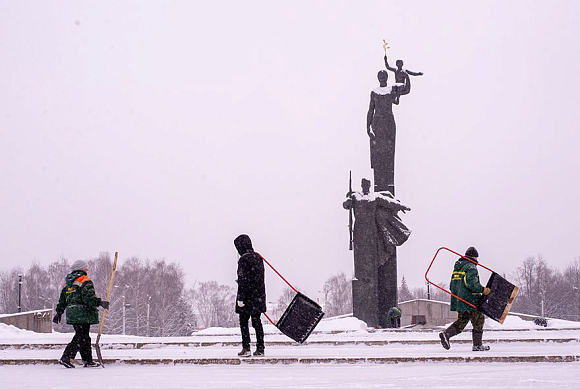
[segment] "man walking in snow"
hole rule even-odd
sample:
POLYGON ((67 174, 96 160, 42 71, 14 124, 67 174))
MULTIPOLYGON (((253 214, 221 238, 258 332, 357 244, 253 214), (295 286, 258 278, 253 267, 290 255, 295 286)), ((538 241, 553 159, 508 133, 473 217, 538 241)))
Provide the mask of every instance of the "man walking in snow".
POLYGON ((91 339, 89 333, 90 325, 99 323, 98 306, 108 309, 109 302, 96 297, 93 283, 87 275, 88 271, 88 266, 86 262, 82 260, 76 260, 71 267, 71 273, 66 276, 65 281, 56 309, 56 313, 53 319, 53 323, 59 323, 66 308, 66 323, 72 325, 75 331, 75 335, 65 349, 59 363, 68 368, 72 368, 76 367, 70 361, 76 357, 77 352, 79 352, 84 362, 84 367, 96 367, 101 366, 92 359, 91 339))
POLYGON ((264 344, 264 333, 261 321, 261 313, 266 312, 266 299, 264 275, 264 264, 259 254, 254 252, 250 238, 246 235, 240 235, 234 240, 234 244, 240 256, 238 261, 237 276, 238 287, 235 311, 239 316, 239 320, 242 339, 242 349, 237 355, 246 357, 251 355, 250 344, 250 338, 248 322, 251 318, 252 325, 256 333, 256 351, 252 354, 255 356, 264 356, 265 345, 264 344))
MULTIPOLYGON (((470 320, 473 326, 472 331, 473 351, 488 351, 490 347, 482 344, 483 327, 485 318, 483 313, 462 301, 452 296, 451 301, 451 311, 458 311, 458 319, 453 323, 443 332, 439 334, 442 346, 446 349, 450 349, 450 338, 462 332, 470 320)), ((486 295, 490 294, 490 289, 481 285, 479 279, 478 271, 476 265, 469 260, 462 257, 455 264, 450 285, 451 292, 467 302, 477 306, 480 298, 481 294, 486 295)), ((469 247, 464 255, 477 263, 478 251, 473 247, 469 247)))

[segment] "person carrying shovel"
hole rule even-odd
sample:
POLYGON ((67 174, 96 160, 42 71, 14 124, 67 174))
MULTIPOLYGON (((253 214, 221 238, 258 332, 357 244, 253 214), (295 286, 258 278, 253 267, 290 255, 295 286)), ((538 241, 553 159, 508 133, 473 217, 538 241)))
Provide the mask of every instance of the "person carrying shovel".
MULTIPOLYGON (((466 325, 471 321, 473 327, 472 331, 473 351, 488 351, 491 347, 482 344, 483 328, 485 319, 484 314, 476 309, 457 298, 452 295, 451 302, 451 311, 458 311, 458 319, 453 323, 444 331, 439 334, 442 346, 446 349, 450 349, 450 338, 462 332, 466 325)), ((487 296, 490 292, 490 289, 480 284, 478 271, 476 265, 468 259, 461 257, 455 264, 450 283, 450 289, 453 294, 470 303, 477 306, 482 294, 487 296)), ((464 255, 476 263, 479 255, 475 247, 469 247, 464 255)))

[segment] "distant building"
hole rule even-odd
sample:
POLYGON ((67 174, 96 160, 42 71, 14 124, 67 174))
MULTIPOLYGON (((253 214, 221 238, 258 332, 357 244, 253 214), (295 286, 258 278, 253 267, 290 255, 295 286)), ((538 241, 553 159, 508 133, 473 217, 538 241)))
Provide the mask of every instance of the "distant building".
MULTIPOLYGON (((427 327, 444 326, 457 320, 457 312, 450 310, 450 303, 441 301, 421 299, 416 299, 402 302, 398 305, 402 312, 401 321, 401 327, 413 325, 421 325, 427 327)), ((527 321, 533 321, 538 316, 510 312, 507 316, 516 316, 527 321)))
POLYGON ((52 308, 32 311, 9 314, 4 314, 0 315, 0 322, 8 325, 12 325, 18 328, 41 333, 52 333, 52 308))

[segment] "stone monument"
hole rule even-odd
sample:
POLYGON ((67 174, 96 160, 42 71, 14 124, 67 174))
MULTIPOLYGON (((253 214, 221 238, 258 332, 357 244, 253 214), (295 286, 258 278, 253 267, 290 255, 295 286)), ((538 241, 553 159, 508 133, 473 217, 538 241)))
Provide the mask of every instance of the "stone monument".
POLYGON ((362 179, 362 192, 353 192, 351 187, 347 195, 348 199, 342 204, 345 209, 354 210, 355 221, 354 233, 350 222, 352 240, 350 249, 354 248, 353 309, 354 316, 364 321, 371 327, 388 327, 387 311, 398 304, 397 260, 396 247, 404 243, 411 232, 402 222, 398 215, 399 210, 404 212, 411 209, 395 198, 394 168, 396 125, 392 109, 393 104, 398 105, 402 96, 410 93, 411 85, 409 75, 418 76, 421 72, 412 72, 402 69, 402 60, 396 60, 397 68, 389 67, 386 52, 388 45, 384 42, 386 68, 395 73, 396 83, 391 87, 387 86, 388 73, 385 69, 378 72, 379 86, 371 92, 369 109, 367 115, 367 133, 369 137, 371 166, 374 174, 374 192, 370 193, 370 180, 362 179))

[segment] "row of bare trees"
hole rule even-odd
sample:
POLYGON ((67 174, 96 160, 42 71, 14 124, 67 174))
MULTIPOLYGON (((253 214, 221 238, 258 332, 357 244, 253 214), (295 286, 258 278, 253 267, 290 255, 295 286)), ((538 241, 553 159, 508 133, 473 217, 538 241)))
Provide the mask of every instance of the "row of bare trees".
MULTIPOLYGON (((105 333, 149 336, 177 336, 190 334, 197 325, 192 302, 189 297, 192 293, 185 288, 185 275, 178 265, 167 263, 163 260, 153 261, 143 261, 138 258, 129 258, 117 269, 114 287, 111 294, 111 303, 104 329, 105 333)), ((21 293, 21 311, 28 311, 46 308, 55 308, 66 276, 70 271, 72 261, 62 258, 45 267, 35 263, 25 271, 20 267, 0 272, 0 313, 15 313, 18 308, 18 276, 23 275, 21 293)), ((87 260, 89 268, 89 276, 93 281, 98 297, 105 298, 112 268, 112 261, 109 253, 101 253, 98 257, 87 260)), ((55 330, 61 332, 71 331, 71 327, 66 325, 64 321, 55 326, 55 330)))
MULTIPOLYGON (((221 285, 214 281, 201 282, 188 289, 185 285, 185 273, 178 265, 164 260, 148 261, 134 257, 123 261, 117 272, 111 298, 111 304, 105 325, 104 333, 146 336, 186 336, 196 329, 211 327, 236 327, 238 318, 234 311, 235 289, 227 285, 221 285)), ((576 259, 562 271, 550 267, 541 256, 526 258, 510 279, 520 287, 520 292, 511 310, 534 315, 580 321, 580 258, 576 259)), ((0 272, 0 313, 15 313, 18 307, 18 277, 23 274, 21 303, 22 311, 50 308, 54 309, 65 277, 69 273, 71 261, 62 258, 44 267, 38 264, 31 265, 25 272, 22 267, 0 272)), ((322 289, 324 296, 322 303, 327 317, 352 313, 352 282, 344 273, 339 273, 328 278, 322 289)), ((112 261, 109 253, 102 253, 95 258, 89 259, 90 277, 93 281, 99 297, 104 298, 112 267, 112 261)), ((445 301, 449 301, 449 295, 436 288, 431 288, 429 295, 426 287, 409 288, 404 276, 398 291, 400 302, 418 298, 445 301)), ((278 320, 296 293, 287 287, 270 309, 272 319, 278 320)), ((66 332, 72 328, 62 323, 55 326, 55 331, 66 332)))
POLYGON ((580 257, 568 264, 563 271, 550 267, 547 262, 542 255, 526 258, 516 272, 514 276, 515 283, 521 288, 512 309, 518 312, 540 316, 580 321, 580 257))
MULTIPOLYGON (((185 285, 185 273, 178 265, 161 260, 151 261, 134 257, 122 261, 116 272, 115 284, 110 297, 111 303, 104 328, 104 333, 144 336, 187 336, 197 329, 212 327, 237 327, 238 318, 234 311, 236 289, 228 285, 221 285, 214 281, 200 282, 187 289, 185 285)), ((0 313, 14 313, 18 311, 18 285, 19 275, 23 276, 21 303, 21 311, 29 311, 47 308, 55 309, 65 277, 70 271, 70 265, 74 260, 62 258, 44 267, 36 263, 26 270, 18 268, 0 272, 0 313)), ((112 269, 112 261, 109 253, 102 253, 95 258, 87 259, 89 275, 93 282, 98 296, 104 299, 112 269)), ((273 308, 273 318, 277 320, 296 293, 289 289, 284 291, 278 302, 273 308)), ((65 320, 54 326, 56 332, 72 332, 72 327, 65 324, 65 320)))
MULTIPOLYGON (((185 273, 178 265, 161 260, 151 261, 133 257, 123 261, 116 271, 115 284, 110 297, 111 303, 103 333, 145 336, 183 336, 191 334, 195 329, 215 326, 226 327, 233 327, 237 325, 237 317, 234 312, 235 290, 232 286, 220 285, 214 281, 196 283, 192 288, 185 288, 185 273)), ((71 260, 62 258, 44 267, 36 263, 26 270, 18 268, 0 272, 0 313, 16 313, 18 309, 18 288, 19 276, 22 275, 21 300, 21 311, 29 311, 47 308, 55 309, 66 276, 70 271, 71 260)), ((111 255, 102 252, 98 257, 88 259, 89 275, 93 282, 98 296, 104 299, 112 269, 111 255)), ((55 326, 55 330, 61 332, 73 331, 64 321, 55 326)))

